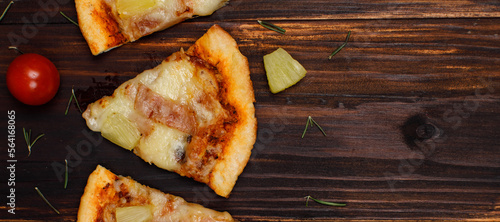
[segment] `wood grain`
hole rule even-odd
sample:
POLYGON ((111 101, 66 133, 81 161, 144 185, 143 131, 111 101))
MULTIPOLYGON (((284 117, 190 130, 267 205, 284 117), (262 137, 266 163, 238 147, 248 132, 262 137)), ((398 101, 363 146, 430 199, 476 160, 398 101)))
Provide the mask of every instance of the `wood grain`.
MULTIPOLYGON (((87 177, 99 163, 118 174, 130 176, 142 183, 214 209, 229 212, 239 221, 366 220, 457 220, 500 221, 500 114, 500 4, 494 0, 460 1, 301 1, 235 0, 211 16, 188 20, 165 31, 156 33, 96 57, 92 56, 78 28, 58 14, 59 9, 72 18, 77 18, 73 2, 60 0, 57 8, 45 11, 38 1, 16 1, 0 24, 0 72, 5 73, 9 64, 18 54, 6 48, 13 44, 9 36, 19 35, 22 39, 18 47, 25 52, 39 53, 52 60, 61 73, 61 87, 54 100, 44 106, 30 107, 20 104, 8 92, 5 81, 0 81, 0 98, 3 126, 7 126, 7 110, 16 110, 16 215, 9 214, 4 203, 0 208, 0 221, 74 221, 87 177), (151 166, 127 151, 119 148, 88 130, 75 105, 71 105, 69 115, 63 115, 73 87, 82 106, 111 93, 115 87, 146 69, 154 67, 169 55, 182 47, 187 48, 215 22, 225 29, 237 40, 243 54, 248 56, 256 99, 256 114, 259 122, 258 135, 251 159, 228 199, 218 197, 204 185, 151 166), (308 70, 306 77, 296 85, 277 95, 270 94, 261 57, 279 47, 284 48, 308 70), (42 133, 46 135, 36 144, 30 157, 23 141, 22 127, 32 129, 34 135, 42 133), (71 169, 68 189, 64 188, 53 167, 64 163, 67 158, 71 169), (307 194, 323 200, 346 203, 347 207, 330 207, 310 202, 306 208, 304 198, 307 194), (284 36, 258 26, 257 19, 268 20, 288 30, 284 36), (430 139, 419 138, 416 129, 426 124, 433 126, 436 132, 430 139), (308 116, 312 116, 326 132, 326 137, 316 128, 311 128, 301 137, 308 116), (35 194, 36 185, 62 214, 56 214, 35 194), (353 32, 347 46, 331 60, 326 57, 344 41, 348 31, 353 32), (36 12, 48 13, 48 20, 34 20, 36 12), (33 32, 27 32, 29 27, 35 27, 33 32)), ((5 151, 0 157, 3 168, 1 190, 7 196, 7 155, 5 151)), ((1 0, 0 9, 9 2, 1 0)), ((1 138, 8 138, 5 129, 1 138)))

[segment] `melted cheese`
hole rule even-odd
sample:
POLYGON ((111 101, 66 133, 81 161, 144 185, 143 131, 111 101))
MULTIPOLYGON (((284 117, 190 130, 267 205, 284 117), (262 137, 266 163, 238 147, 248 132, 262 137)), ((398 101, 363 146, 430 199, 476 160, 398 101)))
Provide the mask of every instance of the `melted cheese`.
MULTIPOLYGON (((106 109, 113 103, 126 105, 114 105, 123 110, 128 120, 135 125, 140 134, 140 143, 132 149, 141 157, 164 168, 171 169, 176 173, 206 184, 220 196, 228 197, 249 159, 256 139, 257 124, 253 102, 255 102, 247 58, 241 54, 234 39, 218 25, 214 25, 184 53, 182 50, 169 57, 158 67, 143 73, 119 87, 112 96, 99 100, 88 106, 83 116, 87 121, 87 126, 96 131, 102 130, 102 119, 106 119, 106 109), (164 146, 160 140, 161 135, 168 131, 185 133, 169 137, 168 146, 164 146), (163 158, 155 158, 156 152, 147 152, 147 149, 155 149, 163 158), (173 82, 183 84, 188 87, 172 84, 173 82), (124 102, 117 102, 112 100, 129 100, 124 102), (185 144, 184 150, 177 149, 185 144), (159 127, 154 124, 164 125, 159 127), (143 144, 154 144, 148 146, 143 144)), ((106 14, 110 14, 108 8, 106 14)))
POLYGON ((125 116, 130 116, 133 110, 129 108, 133 106, 133 101, 126 97, 124 87, 119 87, 115 92, 112 98, 108 97, 103 98, 99 103, 95 103, 88 106, 94 107, 91 109, 87 109, 84 116, 87 122, 89 128, 94 131, 101 131, 102 126, 107 117, 113 113, 119 113, 125 116))
POLYGON ((196 96, 197 92, 202 89, 194 78, 195 66, 185 58, 184 60, 170 62, 161 64, 161 69, 156 70, 158 73, 154 79, 150 78, 146 78, 142 83, 149 86, 150 89, 159 94, 165 97, 181 103, 186 104, 196 96))
POLYGON ((127 36, 130 41, 134 41, 145 35, 162 30, 194 16, 205 16, 209 15, 226 4, 228 0, 158 0, 154 0, 154 6, 147 8, 145 7, 133 13, 128 12, 128 10, 122 10, 116 6, 119 0, 105 0, 112 10, 114 16, 119 24, 123 34, 127 36))
MULTIPOLYGON (((159 95, 164 99, 184 107, 188 110, 192 110, 197 128, 207 126, 216 122, 225 116, 225 111, 219 102, 213 97, 217 95, 218 86, 213 71, 193 61, 182 51, 174 54, 155 68, 145 71, 117 88, 112 96, 102 98, 89 106, 83 115, 90 129, 94 131, 101 131, 103 125, 109 116, 115 113, 119 113, 130 120, 141 134, 140 142, 134 149, 134 153, 149 163, 153 163, 159 167, 170 171, 174 171, 180 168, 180 162, 184 157, 188 145, 191 139, 190 133, 181 131, 182 129, 164 124, 138 110, 134 105, 139 100, 145 98, 139 98, 140 87, 144 86, 154 93, 159 95)), ((187 118, 175 117, 173 121, 183 121, 187 118)), ((156 108, 162 102, 151 100, 157 103, 150 106, 156 108)), ((185 112, 181 115, 192 115, 185 112)))
POLYGON ((202 206, 202 205, 186 202, 183 198, 169 194, 166 194, 158 190, 147 187, 129 178, 121 176, 118 176, 119 180, 114 181, 114 187, 117 193, 125 193, 128 195, 121 198, 120 202, 115 207, 122 205, 138 205, 136 204, 145 205, 150 204, 152 207, 154 221, 189 221, 193 222, 212 221, 233 221, 231 215, 226 212, 219 212, 202 206), (127 197, 134 197, 137 203, 127 203, 127 197), (126 190, 122 190, 123 187, 126 190))
POLYGON ((183 198, 163 192, 159 190, 143 185, 129 177, 120 176, 116 175, 99 165, 90 176, 80 203, 77 220, 78 222, 91 221, 116 221, 116 212, 117 208, 136 206, 146 206, 150 207, 152 214, 152 221, 202 221, 206 222, 213 221, 234 221, 229 212, 221 212, 210 209, 197 204, 186 202, 183 198))
POLYGON ((153 163, 159 167, 171 171, 175 170, 180 167, 179 161, 183 154, 184 154, 187 143, 188 134, 182 132, 160 124, 154 124, 151 134, 142 138, 138 147, 138 148, 133 151, 147 162, 153 163))

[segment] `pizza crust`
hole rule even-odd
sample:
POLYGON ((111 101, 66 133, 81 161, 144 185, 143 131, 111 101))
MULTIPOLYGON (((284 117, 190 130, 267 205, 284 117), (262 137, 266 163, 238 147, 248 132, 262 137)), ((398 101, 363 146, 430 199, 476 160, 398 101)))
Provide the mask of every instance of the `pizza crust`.
POLYGON ((97 55, 122 45, 129 41, 121 32, 118 23, 111 14, 111 8, 102 0, 75 0, 75 5, 78 16, 78 23, 82 33, 88 44, 93 55, 97 55))
POLYGON ((98 197, 101 190, 108 184, 112 184, 114 180, 118 179, 116 175, 99 165, 93 173, 89 176, 87 184, 85 188, 84 193, 81 198, 77 221, 96 221, 98 218, 98 214, 100 207, 101 209, 100 201, 98 197))
POLYGON ((81 198, 77 219, 78 222, 111 221, 116 221, 115 212, 117 207, 140 206, 148 205, 152 207, 152 213, 153 221, 204 221, 208 222, 213 221, 225 221, 229 222, 234 221, 231 215, 227 212, 221 212, 206 208, 198 204, 186 202, 183 198, 169 194, 160 191, 141 184, 131 178, 116 175, 102 166, 98 165, 94 171, 90 174, 84 193, 81 198))
POLYGON ((155 68, 146 71, 119 86, 111 96, 104 97, 88 106, 83 115, 89 128, 94 131, 102 131, 102 127, 110 115, 117 112, 130 120, 141 131, 141 137, 133 149, 133 152, 147 162, 206 184, 220 196, 228 197, 249 159, 256 139, 257 124, 254 105, 255 100, 247 58, 241 54, 235 40, 218 25, 214 25, 186 51, 182 50, 173 54, 155 68), (196 124, 187 124, 191 118, 184 118, 188 113, 196 116, 196 124), (169 124, 169 121, 160 121, 165 117, 173 117, 172 122, 179 121, 179 124, 169 124), (170 112, 175 109, 179 112, 170 112))
POLYGON ((213 25, 208 31, 187 50, 186 54, 191 54, 200 58, 217 68, 223 79, 227 92, 226 99, 235 109, 238 114, 238 121, 233 132, 233 135, 228 142, 226 147, 216 163, 209 177, 208 185, 219 195, 228 197, 235 184, 238 177, 242 172, 250 157, 253 146, 256 140, 257 122, 253 102, 255 102, 254 93, 250 77, 250 73, 247 58, 241 54, 235 40, 224 30, 218 25, 213 25))
POLYGON ((130 17, 122 18, 118 13, 116 5, 118 0, 75 0, 75 4, 78 17, 79 26, 83 35, 86 40, 93 55, 97 55, 122 45, 126 43, 135 41, 140 38, 155 32, 160 31, 179 23, 187 19, 197 16, 207 16, 227 4, 228 0, 158 0, 156 5, 141 14, 130 17))

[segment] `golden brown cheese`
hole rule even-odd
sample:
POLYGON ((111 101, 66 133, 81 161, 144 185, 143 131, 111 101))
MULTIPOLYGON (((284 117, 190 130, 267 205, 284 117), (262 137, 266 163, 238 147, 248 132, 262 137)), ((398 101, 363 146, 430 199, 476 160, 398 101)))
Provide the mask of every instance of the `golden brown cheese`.
POLYGON ((109 117, 118 114, 127 119, 140 134, 140 140, 132 146, 133 152, 144 160, 159 167, 207 184, 219 195, 227 197, 231 191, 249 159, 256 136, 256 125, 253 90, 247 60, 240 52, 233 38, 219 26, 215 25, 186 52, 182 50, 173 54, 155 68, 147 70, 119 86, 111 96, 105 97, 89 105, 83 115, 92 131, 101 131, 109 117))
POLYGON ((92 222, 101 221, 112 222, 116 221, 116 209, 120 207, 139 206, 143 206, 148 205, 152 207, 153 221, 234 221, 230 214, 226 212, 220 212, 206 208, 200 205, 187 202, 180 197, 164 193, 156 189, 151 188, 141 184, 128 177, 118 176, 103 167, 99 165, 90 175, 83 195, 81 199, 77 221, 80 222, 92 222))

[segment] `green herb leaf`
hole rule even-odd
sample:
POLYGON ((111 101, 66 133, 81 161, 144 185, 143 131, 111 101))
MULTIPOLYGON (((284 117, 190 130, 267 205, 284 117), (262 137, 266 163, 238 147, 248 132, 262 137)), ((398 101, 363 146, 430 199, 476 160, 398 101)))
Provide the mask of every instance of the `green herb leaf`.
POLYGON ((31 129, 28 131, 25 130, 25 128, 23 128, 23 132, 24 136, 28 149, 29 152, 28 157, 32 154, 31 153, 32 148, 37 141, 38 140, 45 135, 43 134, 39 134, 41 135, 37 136, 33 142, 31 142, 31 129))
POLYGON ((75 25, 79 27, 78 23, 77 23, 73 20, 67 16, 61 11, 60 10, 60 14, 69 21, 75 25))
POLYGON ((275 31, 281 34, 285 34, 286 30, 282 28, 271 23, 259 20, 257 22, 264 27, 273 31, 275 31))
POLYGON ((301 138, 305 138, 304 137, 309 125, 310 125, 311 121, 310 122, 311 117, 309 116, 306 122, 305 129, 304 130, 301 138))
POLYGON ((48 205, 58 214, 60 214, 60 212, 47 200, 38 188, 39 187, 35 187, 35 189, 39 195, 45 202, 48 205))
POLYGON ((312 122, 311 125, 311 127, 313 122, 320 130, 323 134, 325 137, 326 135, 326 134, 322 128, 317 122, 312 119, 312 117, 310 117, 310 121, 312 122))
POLYGON ((342 207, 347 205, 344 203, 337 203, 325 201, 319 200, 314 198, 310 196, 306 196, 305 199, 306 197, 306 208, 308 205, 309 199, 310 199, 320 204, 332 206, 342 207))
POLYGON ((15 46, 9 46, 8 49, 13 50, 15 50, 21 54, 24 54, 24 52, 23 52, 15 46))
POLYGON ((75 94, 73 87, 72 90, 72 96, 74 97, 75 101, 76 104, 81 114, 82 113, 83 113, 80 106, 75 94))
POLYGON ((332 59, 332 57, 342 50, 347 44, 348 41, 351 34, 351 31, 348 31, 348 33, 344 43, 340 46, 332 53, 331 54, 328 58, 328 59, 332 59))
POLYGON ((65 113, 65 115, 67 115, 69 110, 70 105, 73 99, 74 99, 77 106, 81 114, 82 113, 83 113, 76 97, 73 86, 72 89, 72 93, 69 100, 65 113))
POLYGON ((302 138, 304 138, 306 132, 309 126, 311 126, 316 125, 320 130, 325 137, 326 135, 326 133, 325 132, 319 124, 316 121, 315 122, 311 116, 308 116, 308 117, 305 128, 302 135, 302 138))
POLYGON ((65 113, 65 115, 67 115, 69 110, 70 105, 73 99, 73 93, 70 97, 67 107, 65 113))
POLYGON ((7 12, 10 8, 11 6, 14 2, 15 1, 10 1, 10 2, 5 9, 0 17, 0 21, 3 19, 7 12))
POLYGON ((65 174, 64 189, 68 188, 67 187, 68 181, 69 178, 68 177, 69 172, 68 171, 68 163, 66 158, 65 160, 65 174))

